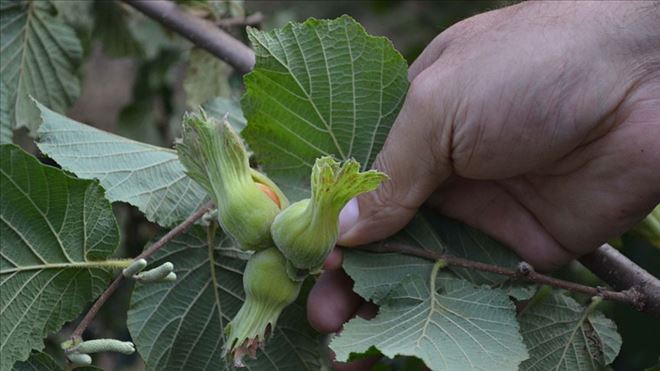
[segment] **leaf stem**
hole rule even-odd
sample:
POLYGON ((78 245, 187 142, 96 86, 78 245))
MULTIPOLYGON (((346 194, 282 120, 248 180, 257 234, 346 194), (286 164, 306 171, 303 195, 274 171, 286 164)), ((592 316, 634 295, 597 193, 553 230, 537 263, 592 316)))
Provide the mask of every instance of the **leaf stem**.
POLYGON ((588 307, 586 308, 585 313, 585 317, 587 316, 594 311, 597 306, 602 302, 603 298, 600 296, 595 296, 591 298, 591 301, 588 307))
POLYGON ((548 296, 551 292, 553 288, 548 285, 541 285, 537 290, 533 297, 531 299, 519 302, 520 306, 517 309, 517 316, 522 317, 525 312, 530 308, 541 302, 543 302, 548 296))
MULTIPOLYGON (((363 250, 382 253, 387 252, 397 253, 414 256, 436 261, 443 261, 446 265, 488 272, 506 276, 523 281, 546 285, 594 296, 598 296, 604 299, 628 304, 643 312, 649 299, 634 287, 629 289, 618 291, 609 290, 598 287, 593 287, 559 279, 529 270, 529 264, 520 264, 521 269, 513 269, 466 259, 399 243, 385 243, 361 246, 363 250)), ((434 272, 439 269, 438 262, 434 267, 434 272)), ((648 312, 652 315, 657 315, 653 312, 648 312)))
POLYGON ((432 270, 430 278, 430 283, 431 293, 435 293, 436 291, 436 281, 439 270, 447 266, 447 264, 444 260, 440 259, 438 259, 434 265, 432 269, 432 270))
MULTIPOLYGON (((184 232, 205 214, 209 210, 213 207, 213 202, 208 202, 171 230, 160 239, 145 250, 139 255, 134 259, 148 258, 173 239, 184 232)), ((115 291, 119 286, 124 277, 122 274, 119 274, 99 297, 73 331, 71 339, 82 339, 82 335, 100 309, 115 291)), ((134 260, 132 258, 127 264, 134 260)))

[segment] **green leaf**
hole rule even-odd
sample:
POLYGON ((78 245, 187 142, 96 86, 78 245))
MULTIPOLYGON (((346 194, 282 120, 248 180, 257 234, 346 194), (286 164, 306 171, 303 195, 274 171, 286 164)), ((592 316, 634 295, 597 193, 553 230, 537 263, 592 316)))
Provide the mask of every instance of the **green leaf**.
POLYGON ((2 37, 0 43, 0 73, 13 96, 11 120, 14 128, 26 126, 33 132, 39 125, 38 114, 30 95, 58 112, 64 112, 79 95, 79 80, 76 74, 76 69, 81 59, 82 51, 79 40, 71 27, 53 15, 56 11, 51 1, 1 1, 0 6, 0 27, 2 27, 2 37))
POLYGON ((227 80, 231 70, 227 65, 216 57, 199 48, 193 48, 190 53, 190 58, 188 67, 183 85, 186 96, 186 102, 189 107, 196 108, 210 99, 214 97, 223 96, 228 96, 231 92, 229 84, 227 80))
POLYGON ((232 126, 237 132, 241 132, 247 125, 247 122, 239 105, 235 102, 229 99, 221 97, 216 97, 203 104, 203 108, 209 116, 221 122, 225 115, 228 114, 227 119, 232 126))
POLYGON ((5 144, 13 142, 13 129, 11 121, 10 104, 11 99, 9 96, 10 93, 8 88, 4 81, 0 81, 0 144, 5 144))
MULTIPOLYGON (((224 328, 240 308, 244 299, 242 274, 248 254, 234 247, 230 238, 220 236, 217 242, 208 243, 207 232, 202 227, 194 227, 189 233, 179 236, 158 251, 152 264, 157 265, 166 261, 173 262, 177 276, 177 282, 173 284, 138 284, 133 292, 128 317, 128 327, 148 370, 176 369, 191 370, 217 370, 232 369, 231 363, 222 358, 222 348, 225 335, 224 328)), ((284 370, 319 369, 320 347, 317 334, 310 328, 305 319, 303 304, 296 303, 286 309, 278 322, 273 337, 255 360, 247 363, 248 369, 259 370, 280 369, 284 370)))
POLYGON ((309 175, 315 158, 331 154, 341 159, 355 158, 367 169, 379 151, 403 101, 408 86, 406 62, 386 38, 369 36, 360 24, 346 15, 334 20, 322 20, 310 19, 301 24, 289 23, 283 28, 265 32, 248 29, 248 34, 256 54, 256 67, 244 79, 247 91, 242 100, 242 106, 249 123, 243 135, 266 171, 294 202, 309 195, 309 175))
MULTIPOLYGON (((430 251, 457 256, 494 265, 515 268, 519 261, 516 255, 504 246, 480 232, 472 228, 428 210, 421 210, 403 230, 387 240, 388 243, 398 243, 430 251)), ((408 275, 419 274, 425 275, 430 272, 434 262, 427 259, 393 253, 379 254, 349 250, 345 254, 343 267, 355 282, 354 290, 363 297, 378 302, 395 286, 408 275)), ((506 276, 492 274, 450 266, 449 269, 459 277, 478 285, 487 285, 501 289, 511 296, 521 300, 531 297, 535 290, 535 285, 518 282, 510 282, 506 276)))
POLYGON ((433 262, 423 258, 392 253, 377 253, 364 252, 356 250, 349 250, 345 252, 343 267, 355 282, 353 290, 364 298, 378 304, 388 295, 391 290, 400 284, 403 280, 412 275, 418 274, 423 275, 430 274, 433 266, 433 262))
MULTIPOLYGON (((86 41, 88 39, 94 24, 92 12, 95 1, 91 0, 89 1, 54 1, 52 2, 57 10, 58 14, 65 22, 71 26, 82 39, 86 41)), ((86 44, 83 41, 82 44, 86 44)))
MULTIPOLYGON (((432 229, 444 243, 446 247, 445 252, 451 255, 503 267, 516 268, 521 260, 513 251, 484 233, 462 223, 429 210, 423 210, 422 214, 432 229)), ((464 268, 451 267, 452 271, 458 276, 478 285, 484 284, 504 290, 511 296, 519 300, 529 299, 536 291, 536 285, 523 282, 513 282, 506 276, 464 268)))
MULTIPOLYGON (((356 249, 347 249, 344 254, 343 267, 355 282, 354 291, 366 299, 379 303, 395 287, 399 285, 402 280, 411 275, 421 275, 425 276, 430 275, 434 262, 430 260, 418 257, 393 253, 377 253, 363 252, 356 249)), ((423 215, 417 214, 406 228, 389 239, 388 242, 399 243, 429 251, 433 251, 441 253, 446 250, 446 246, 423 215)))
POLYGON ((601 370, 615 359, 620 349, 622 341, 615 324, 600 312, 584 307, 560 291, 555 290, 543 300, 532 304, 524 310, 520 318, 521 332, 530 354, 530 358, 521 365, 520 371, 535 370, 601 370))
MULTIPOLYGON (((419 276, 429 277, 435 262, 417 257, 391 253, 378 254, 349 250, 345 254, 343 267, 355 282, 354 290, 363 297, 381 305, 381 314, 387 308, 392 310, 382 318, 372 326, 368 321, 356 320, 360 325, 354 331, 350 321, 338 341, 347 356, 351 351, 358 352, 373 345, 391 357, 395 355, 413 355, 423 358, 429 367, 436 369, 467 369, 480 367, 469 365, 479 359, 474 353, 459 363, 439 364, 431 355, 436 354, 431 346, 436 346, 440 349, 448 349, 445 343, 447 337, 461 338, 468 336, 459 328, 446 326, 446 333, 438 335, 438 331, 430 332, 423 338, 414 338, 420 334, 412 335, 400 343, 391 343, 386 340, 389 335, 400 340, 401 328, 385 331, 399 321, 412 329, 424 315, 432 326, 434 322, 442 323, 429 308, 429 301, 413 303, 405 300, 401 293, 401 286, 408 286, 419 276), (432 344, 424 348, 425 340, 432 344), (407 322, 406 317, 417 318, 407 322), (339 340, 344 336, 351 337, 346 340, 339 340), (357 344, 359 349, 351 350, 357 344), (369 332, 375 333, 370 337, 369 332)), ((425 250, 461 256, 471 259, 504 266, 515 266, 518 260, 506 248, 476 231, 444 217, 426 211, 417 215, 406 228, 388 240, 389 243, 399 243, 425 250)), ((501 311, 510 323, 514 324, 513 330, 517 333, 515 313, 508 297, 527 298, 533 294, 533 285, 507 283, 504 276, 482 275, 478 272, 449 267, 452 272, 465 280, 451 278, 452 285, 461 289, 461 296, 451 300, 461 300, 465 297, 476 297, 485 300, 494 300, 510 308, 511 312, 501 311), (476 287, 464 280, 501 288, 488 290, 484 287, 476 287)), ((460 317, 485 319, 496 311, 486 305, 464 301, 465 307, 455 313, 460 317)), ((489 351, 503 352, 500 346, 493 343, 486 334, 475 330, 469 333, 489 351)), ((497 366, 497 361, 488 361, 486 369, 510 369, 503 365, 497 366)), ((502 343, 513 349, 525 349, 516 340, 514 345, 502 343)), ((458 321, 448 312, 439 311, 449 316, 444 322, 458 321)), ((513 361, 520 362, 526 358, 521 355, 513 361)), ((469 349, 475 349, 467 343, 461 345, 469 349)), ((333 341, 333 350, 340 351, 338 347, 333 341)), ((448 290, 439 296, 448 295, 448 290)))
POLYGON ((39 149, 57 162, 63 168, 84 179, 99 179, 110 201, 122 201, 134 205, 143 212, 148 219, 164 226, 171 226, 186 218, 206 202, 207 196, 204 190, 186 175, 175 151, 130 140, 77 122, 54 112, 40 104, 37 104, 42 114, 43 123, 39 130, 39 149))
POLYGON ((0 348, 0 369, 9 369, 15 361, 27 359, 31 349, 42 349, 45 336, 58 330, 66 322, 75 319, 87 304, 102 292, 111 276, 111 269, 125 266, 125 261, 105 260, 117 247, 119 240, 118 228, 110 204, 104 197, 102 188, 95 182, 73 178, 58 169, 40 164, 35 158, 13 145, 1 145, 0 186, 2 190, 0 205, 0 288, 1 295, 0 322, 1 341, 0 348))
POLYGON ((17 363, 13 366, 12 371, 64 371, 65 369, 62 365, 55 361, 51 356, 46 353, 37 352, 34 353, 25 361, 17 363))
MULTIPOLYGON (((59 363, 48 354, 41 352, 35 352, 25 361, 16 363, 13 367, 11 371, 63 371, 67 370, 63 365, 59 363)), ((76 367, 75 371, 100 371, 101 369, 91 366, 87 366, 83 367, 76 367)))
POLYGON ((393 289, 381 305, 377 316, 369 321, 359 318, 349 321, 340 335, 331 341, 331 346, 340 361, 347 360, 350 354, 363 352, 374 346, 387 356, 405 355, 416 356, 422 359, 428 367, 434 370, 514 370, 528 355, 518 330, 515 307, 506 294, 499 290, 475 286, 464 280, 454 278, 451 274, 432 275, 430 280, 419 275, 412 275, 402 281, 400 285, 393 289))

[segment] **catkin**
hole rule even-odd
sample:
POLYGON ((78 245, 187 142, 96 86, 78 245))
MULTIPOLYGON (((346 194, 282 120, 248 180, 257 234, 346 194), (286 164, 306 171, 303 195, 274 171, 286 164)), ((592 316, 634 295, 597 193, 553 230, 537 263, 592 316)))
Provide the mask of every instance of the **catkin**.
POLYGON ((134 260, 129 267, 125 268, 122 272, 123 276, 127 278, 131 278, 132 277, 136 274, 142 271, 147 265, 147 261, 144 259, 137 259, 139 260, 134 260))
POLYGON ((92 359, 90 355, 82 353, 69 353, 71 354, 67 354, 67 357, 73 364, 82 366, 91 365, 92 361, 92 359))
POLYGON ((124 354, 129 355, 135 352, 135 348, 133 342, 126 342, 115 339, 96 339, 92 340, 86 341, 83 342, 75 348, 74 347, 75 352, 82 353, 112 352, 118 352, 124 354))
POLYGON ((148 271, 141 272, 137 277, 138 280, 145 282, 152 282, 159 281, 167 277, 173 271, 174 267, 171 262, 167 262, 155 268, 148 271))
POLYGON ((172 282, 176 281, 177 277, 176 273, 172 272, 170 272, 167 276, 162 279, 162 281, 167 282, 172 282))

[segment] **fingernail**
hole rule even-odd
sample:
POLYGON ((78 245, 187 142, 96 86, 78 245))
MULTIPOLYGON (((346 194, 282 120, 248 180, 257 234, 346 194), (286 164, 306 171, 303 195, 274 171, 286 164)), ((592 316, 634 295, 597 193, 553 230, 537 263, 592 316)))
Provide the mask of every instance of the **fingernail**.
POLYGON ((354 198, 349 201, 341 211, 339 217, 339 225, 340 237, 353 227, 357 221, 359 216, 359 209, 358 202, 357 198, 354 198))

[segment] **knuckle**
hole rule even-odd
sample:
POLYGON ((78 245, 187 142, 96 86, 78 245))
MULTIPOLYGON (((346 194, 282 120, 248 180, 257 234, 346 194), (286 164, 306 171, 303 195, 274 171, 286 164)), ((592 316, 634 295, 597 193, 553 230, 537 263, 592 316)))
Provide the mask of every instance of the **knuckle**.
POLYGON ((431 105, 433 98, 438 90, 438 85, 435 78, 433 68, 429 68, 421 72, 411 83, 406 101, 407 105, 412 105, 414 110, 427 108, 431 105))
POLYGON ((360 200, 360 212, 369 216, 369 220, 376 222, 389 219, 394 215, 400 214, 402 210, 415 210, 415 208, 408 206, 403 202, 405 198, 400 193, 401 188, 398 183, 395 176, 384 182, 373 192, 365 193, 360 200))
POLYGON ((389 175, 390 178, 381 183, 379 187, 374 191, 366 194, 369 199, 369 204, 373 206, 377 209, 382 209, 396 202, 397 196, 397 182, 398 177, 396 173, 396 170, 389 160, 388 157, 381 152, 377 157, 373 167, 389 175))

